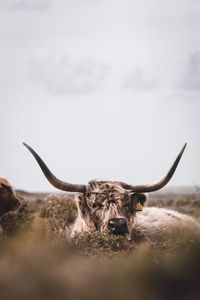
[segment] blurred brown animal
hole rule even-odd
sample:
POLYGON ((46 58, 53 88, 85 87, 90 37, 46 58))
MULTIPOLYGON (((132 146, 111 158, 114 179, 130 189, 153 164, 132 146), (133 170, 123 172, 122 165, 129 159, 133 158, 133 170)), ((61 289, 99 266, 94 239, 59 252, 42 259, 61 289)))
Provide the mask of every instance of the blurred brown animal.
POLYGON ((1 217, 8 212, 16 210, 19 206, 20 205, 20 201, 17 196, 11 185, 8 181, 8 180, 3 177, 0 177, 0 217, 1 217))

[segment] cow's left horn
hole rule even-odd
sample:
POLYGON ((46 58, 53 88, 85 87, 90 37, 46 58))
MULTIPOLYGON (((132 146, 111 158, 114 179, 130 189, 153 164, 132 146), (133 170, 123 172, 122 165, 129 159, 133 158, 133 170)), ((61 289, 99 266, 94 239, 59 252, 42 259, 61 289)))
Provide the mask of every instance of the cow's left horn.
POLYGON ((141 192, 139 193, 152 192, 160 189, 163 187, 169 182, 173 175, 176 169, 181 158, 186 147, 187 143, 185 143, 185 144, 174 162, 172 166, 165 177, 164 177, 159 181, 153 184, 147 185, 131 185, 121 182, 119 182, 124 189, 126 189, 130 190, 134 192, 141 192))
POLYGON ((32 153, 39 165, 42 171, 49 182, 55 187, 61 190, 71 192, 80 192, 85 193, 86 191, 86 187, 85 185, 66 183, 68 182, 64 182, 55 177, 40 157, 30 146, 25 143, 22 144, 32 153))

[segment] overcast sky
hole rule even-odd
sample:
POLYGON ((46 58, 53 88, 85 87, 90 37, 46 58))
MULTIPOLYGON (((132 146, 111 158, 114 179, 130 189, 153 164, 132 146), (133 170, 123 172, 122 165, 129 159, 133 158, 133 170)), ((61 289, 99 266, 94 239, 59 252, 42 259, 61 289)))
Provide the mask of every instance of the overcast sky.
POLYGON ((200 12, 200 0, 175 0, 171 1, 155 0, 0 0, 0 97, 1 111, 0 116, 1 136, 0 159, 0 174, 6 177, 15 187, 35 191, 39 190, 44 191, 53 189, 47 181, 31 155, 22 145, 23 141, 31 145, 41 156, 50 168, 60 179, 74 183, 86 183, 92 178, 120 180, 133 184, 150 183, 165 175, 184 143, 188 142, 187 148, 175 174, 169 185, 189 185, 200 184, 200 12))

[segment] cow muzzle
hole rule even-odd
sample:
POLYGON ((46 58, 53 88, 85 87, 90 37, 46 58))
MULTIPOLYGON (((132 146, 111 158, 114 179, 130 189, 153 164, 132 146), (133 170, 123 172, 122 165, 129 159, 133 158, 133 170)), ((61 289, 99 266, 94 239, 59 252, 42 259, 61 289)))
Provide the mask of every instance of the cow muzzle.
POLYGON ((129 233, 128 228, 128 224, 126 219, 124 218, 113 218, 109 219, 107 226, 108 231, 113 234, 118 235, 124 235, 129 233))

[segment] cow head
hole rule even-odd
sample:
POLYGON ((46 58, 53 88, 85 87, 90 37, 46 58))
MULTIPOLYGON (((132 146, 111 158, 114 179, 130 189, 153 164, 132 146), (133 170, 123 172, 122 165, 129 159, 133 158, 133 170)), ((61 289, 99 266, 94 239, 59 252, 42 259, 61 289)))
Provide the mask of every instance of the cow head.
POLYGON ((134 217, 137 211, 142 209, 146 200, 146 196, 143 193, 155 191, 160 189, 166 185, 172 177, 181 158, 187 144, 185 144, 166 176, 156 183, 148 185, 130 185, 124 182, 112 181, 90 181, 87 185, 73 184, 62 181, 55 177, 35 151, 31 147, 26 144, 24 144, 33 155, 38 163, 49 182, 55 187, 61 190, 72 192, 78 192, 76 200, 79 216, 84 220, 86 231, 94 229, 101 231, 109 231, 110 233, 123 235, 129 233, 133 224, 134 217))
POLYGON ((4 214, 8 212, 12 211, 18 208, 20 204, 20 202, 13 189, 9 182, 3 177, 0 177, 0 217, 4 214))
POLYGON ((118 234, 123 235, 128 233, 131 231, 131 227, 136 211, 142 210, 147 197, 143 194, 135 193, 129 190, 124 189, 118 182, 106 182, 98 181, 94 180, 89 182, 86 193, 80 193, 76 195, 76 201, 78 209, 80 216, 84 219, 87 229, 94 229, 98 230, 102 232, 107 231, 113 234, 118 234))

